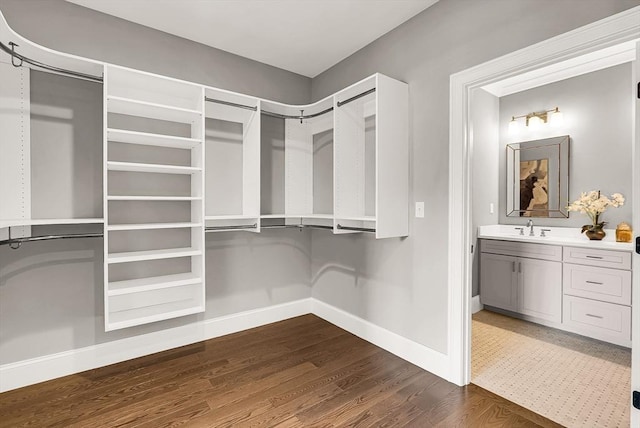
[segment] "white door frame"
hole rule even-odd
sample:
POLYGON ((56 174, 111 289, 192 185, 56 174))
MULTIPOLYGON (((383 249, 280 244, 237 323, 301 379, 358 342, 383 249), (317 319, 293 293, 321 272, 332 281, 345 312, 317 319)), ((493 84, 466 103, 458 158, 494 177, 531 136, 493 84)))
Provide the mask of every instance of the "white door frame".
MULTIPOLYGON (((465 385, 470 382, 471 328, 471 316, 470 312, 472 260, 471 248, 473 233, 471 229, 471 195, 470 170, 472 163, 472 153, 470 105, 471 93, 474 89, 537 69, 555 64, 640 38, 640 7, 636 7, 474 67, 452 75, 450 80, 449 205, 448 303, 448 354, 450 363, 449 380, 459 385, 465 385)), ((640 331, 640 319, 634 315, 633 331, 640 331)), ((634 227, 639 228, 637 221, 634 227)))

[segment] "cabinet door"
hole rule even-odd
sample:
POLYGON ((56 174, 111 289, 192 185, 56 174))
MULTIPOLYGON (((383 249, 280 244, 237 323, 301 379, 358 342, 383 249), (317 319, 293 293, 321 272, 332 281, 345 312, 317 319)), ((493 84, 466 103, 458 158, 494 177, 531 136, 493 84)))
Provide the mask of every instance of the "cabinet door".
POLYGON ((516 257, 482 253, 481 256, 481 271, 480 294, 481 302, 485 305, 492 306, 498 308, 514 311, 518 311, 517 288, 517 266, 518 260, 516 257))
POLYGON ((518 285, 519 307, 518 312, 534 317, 554 322, 561 323, 562 299, 562 264, 558 262, 547 261, 523 258, 518 260, 518 285))

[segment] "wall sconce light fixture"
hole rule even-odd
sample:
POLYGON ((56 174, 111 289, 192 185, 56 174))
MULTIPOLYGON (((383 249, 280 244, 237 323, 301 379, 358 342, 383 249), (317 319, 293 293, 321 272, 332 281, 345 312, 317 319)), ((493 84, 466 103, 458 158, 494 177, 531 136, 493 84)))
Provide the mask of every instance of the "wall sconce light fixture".
POLYGON ((557 106, 555 109, 538 112, 534 112, 518 116, 512 116, 512 119, 509 123, 509 132, 513 133, 519 129, 521 124, 517 120, 525 117, 525 125, 534 130, 539 128, 542 124, 548 123, 554 126, 561 126, 563 122, 563 114, 557 106))

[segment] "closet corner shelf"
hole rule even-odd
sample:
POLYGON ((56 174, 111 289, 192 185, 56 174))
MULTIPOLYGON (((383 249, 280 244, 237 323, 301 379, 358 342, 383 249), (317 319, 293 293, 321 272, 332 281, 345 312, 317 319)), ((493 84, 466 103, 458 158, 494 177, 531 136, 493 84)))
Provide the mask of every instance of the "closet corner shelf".
POLYGON ((293 218, 308 219, 327 219, 331 220, 335 217, 331 214, 312 214, 264 214, 259 216, 260 218, 267 219, 280 219, 278 218, 287 219, 293 218))
POLYGON ((166 147, 181 149, 191 149, 202 143, 202 140, 184 137, 180 137, 167 135, 149 133, 119 129, 109 128, 107 130, 107 140, 111 142, 166 147))
POLYGON ((133 195, 109 195, 106 200, 113 201, 179 201, 201 201, 203 197, 195 196, 155 196, 133 195))
POLYGON ((112 224, 107 226, 107 231, 126 231, 141 230, 164 229, 189 228, 197 227, 201 227, 202 223, 179 222, 177 223, 152 223, 130 224, 112 224))
POLYGON ((205 216, 205 221, 212 221, 233 220, 257 219, 261 217, 260 215, 253 216, 240 214, 238 215, 223 215, 205 216))
POLYGON ((108 264, 133 262, 138 261, 144 261, 155 260, 184 257, 199 256, 203 254, 202 251, 194 248, 173 248, 169 249, 153 250, 116 253, 109 253, 106 258, 108 264))
POLYGON ((107 170, 112 171, 140 172, 171 174, 192 174, 202 172, 201 168, 186 166, 181 166, 157 164, 136 163, 132 162, 108 161, 107 164, 107 170))
POLYGON ((200 111, 171 106, 115 96, 107 96, 107 112, 114 113, 176 122, 187 123, 193 123, 202 118, 203 114, 200 111))
POLYGON ((166 288, 176 287, 201 283, 204 279, 192 272, 187 273, 176 274, 120 281, 110 282, 108 285, 108 295, 113 296, 137 293, 156 290, 166 288))
POLYGON ((347 216, 339 217, 337 216, 335 217, 337 221, 357 221, 372 222, 376 222, 376 217, 372 216, 352 217, 347 216))
POLYGON ((86 224, 100 224, 104 223, 104 218, 67 218, 65 219, 22 219, 0 220, 0 228, 27 226, 56 225, 63 225, 86 224))

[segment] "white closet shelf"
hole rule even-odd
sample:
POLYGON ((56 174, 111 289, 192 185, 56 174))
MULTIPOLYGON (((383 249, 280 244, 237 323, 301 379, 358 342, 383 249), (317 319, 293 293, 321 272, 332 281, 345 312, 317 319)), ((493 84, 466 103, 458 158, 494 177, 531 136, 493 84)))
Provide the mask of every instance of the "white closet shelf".
POLYGON ((136 163, 132 162, 108 161, 107 166, 108 170, 113 171, 142 172, 172 174, 194 174, 202 171, 201 168, 186 166, 180 166, 157 164, 136 163))
POLYGON ((202 117, 202 112, 195 110, 188 109, 167 105, 147 102, 128 98, 113 96, 108 96, 107 101, 107 112, 162 120, 174 122, 187 123, 194 123, 202 117))
POLYGON ((192 272, 177 274, 142 278, 138 279, 110 282, 108 285, 108 295, 112 296, 136 293, 161 289, 166 288, 182 286, 201 283, 204 279, 192 272))
POLYGON ((104 223, 104 218, 69 218, 67 219, 22 219, 4 220, 0 220, 0 228, 24 226, 55 225, 89 224, 100 224, 104 223))
POLYGON ((107 128, 107 140, 110 142, 114 142, 132 144, 145 145, 183 149, 191 149, 202 143, 202 141, 198 139, 189 138, 158 134, 139 132, 119 129, 107 128))
POLYGON ((109 330, 114 330, 163 320, 197 313, 204 311, 204 305, 196 303, 193 299, 167 303, 122 311, 109 313, 109 322, 107 328, 109 330))
POLYGON ((188 228, 197 227, 201 227, 202 223, 179 222, 177 223, 152 223, 130 224, 116 224, 108 225, 107 228, 108 231, 123 231, 140 230, 163 229, 188 228))
POLYGON ((106 200, 113 201, 201 201, 203 197, 189 196, 151 196, 135 195, 131 196, 127 195, 109 195, 106 200))
POLYGON ((243 215, 239 214, 241 215, 227 215, 205 216, 205 220, 215 221, 216 220, 220 220, 251 219, 257 219, 261 217, 260 215, 253 216, 247 215, 243 215))
POLYGON ((333 219, 335 215, 329 214, 272 214, 268 214, 266 215, 260 215, 259 217, 264 219, 279 218, 294 218, 323 219, 333 219))
POLYGON ((108 254, 106 258, 108 264, 155 260, 185 257, 198 256, 202 255, 202 251, 194 248, 173 248, 169 249, 153 250, 115 253, 108 254))
POLYGON ((353 217, 345 216, 343 217, 335 217, 337 221, 361 221, 372 222, 376 222, 376 217, 372 216, 353 217))

